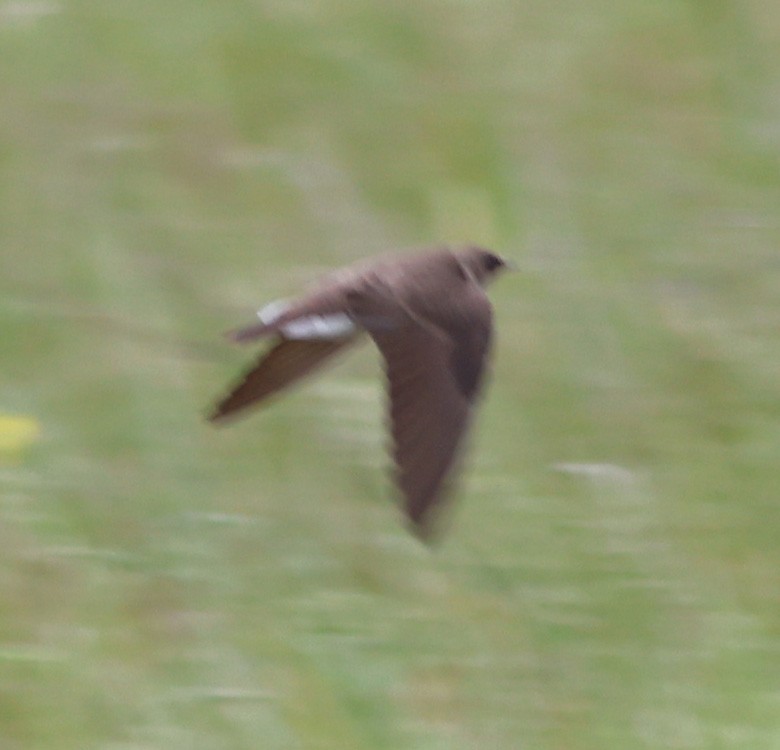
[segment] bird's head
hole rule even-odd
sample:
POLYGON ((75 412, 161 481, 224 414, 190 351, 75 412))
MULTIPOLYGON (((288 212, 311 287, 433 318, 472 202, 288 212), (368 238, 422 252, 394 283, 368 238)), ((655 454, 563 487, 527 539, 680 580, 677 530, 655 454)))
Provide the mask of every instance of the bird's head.
POLYGON ((491 251, 477 247, 468 247, 459 253, 459 257, 462 264, 475 278, 483 286, 496 277, 502 272, 513 268, 513 264, 491 251))

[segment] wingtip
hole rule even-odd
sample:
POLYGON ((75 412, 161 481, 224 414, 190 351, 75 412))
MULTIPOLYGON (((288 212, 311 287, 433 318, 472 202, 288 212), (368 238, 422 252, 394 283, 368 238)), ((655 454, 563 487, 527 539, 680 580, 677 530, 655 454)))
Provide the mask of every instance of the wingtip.
POLYGON ((415 517, 407 513, 404 513, 404 523, 409 533, 428 548, 432 548, 435 544, 439 537, 436 524, 430 516, 424 515, 419 517, 415 517))
POLYGON ((412 522, 408 522, 406 525, 408 532, 417 540, 428 549, 432 549, 434 547, 435 537, 428 528, 419 526, 412 522))
POLYGON ((222 426, 227 423, 234 414, 233 411, 223 408, 223 404, 219 404, 214 407, 205 416, 205 421, 218 427, 222 426))
POLYGON ((220 412, 216 411, 212 411, 205 416, 205 421, 211 424, 219 426, 222 420, 222 416, 223 416, 220 412))

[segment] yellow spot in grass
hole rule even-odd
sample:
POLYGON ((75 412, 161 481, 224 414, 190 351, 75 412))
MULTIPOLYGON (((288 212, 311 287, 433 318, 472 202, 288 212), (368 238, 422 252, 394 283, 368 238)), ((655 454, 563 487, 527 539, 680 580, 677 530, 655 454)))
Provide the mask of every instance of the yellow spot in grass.
POLYGON ((16 455, 24 451, 37 440, 40 434, 40 426, 37 420, 31 417, 23 416, 0 415, 0 456, 16 455))

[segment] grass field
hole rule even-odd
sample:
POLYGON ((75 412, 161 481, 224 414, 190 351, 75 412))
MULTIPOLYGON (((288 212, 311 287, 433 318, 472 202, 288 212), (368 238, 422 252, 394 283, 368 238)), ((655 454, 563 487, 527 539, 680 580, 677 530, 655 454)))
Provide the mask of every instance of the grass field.
POLYGON ((780 727, 780 4, 766 0, 393 2, 2 0, 0 17, 0 749, 46 749, 490 750, 778 749, 780 727), (449 531, 431 550, 404 532, 387 478, 379 361, 370 346, 262 414, 224 430, 204 423, 205 409, 253 355, 226 345, 221 331, 246 321, 258 304, 292 292, 325 269, 392 248, 439 242, 480 242, 516 259, 523 271, 496 284, 497 356, 449 531))

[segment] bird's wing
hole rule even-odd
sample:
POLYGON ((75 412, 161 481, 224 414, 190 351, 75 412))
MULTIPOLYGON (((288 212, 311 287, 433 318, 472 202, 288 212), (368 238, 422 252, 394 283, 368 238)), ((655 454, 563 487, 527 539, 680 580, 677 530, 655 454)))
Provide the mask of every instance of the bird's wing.
POLYGON ((391 429, 398 484, 404 497, 405 510, 415 532, 424 537, 431 533, 434 516, 446 494, 445 479, 456 463, 466 434, 484 370, 491 337, 492 310, 486 296, 480 291, 460 301, 459 322, 442 329, 409 314, 406 325, 400 328, 370 332, 383 356, 389 385, 391 429))
POLYGON ((249 370, 224 399, 219 402, 208 419, 213 422, 220 421, 251 405, 257 404, 274 394, 293 384, 319 367, 354 341, 354 337, 324 340, 320 339, 296 340, 283 338, 269 351, 263 354, 255 365, 249 370))

